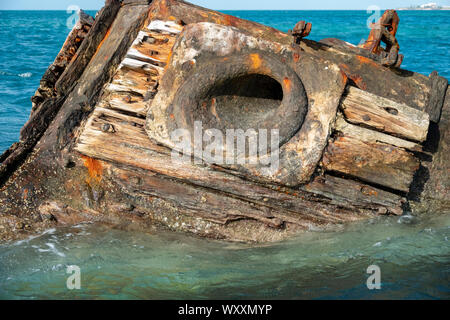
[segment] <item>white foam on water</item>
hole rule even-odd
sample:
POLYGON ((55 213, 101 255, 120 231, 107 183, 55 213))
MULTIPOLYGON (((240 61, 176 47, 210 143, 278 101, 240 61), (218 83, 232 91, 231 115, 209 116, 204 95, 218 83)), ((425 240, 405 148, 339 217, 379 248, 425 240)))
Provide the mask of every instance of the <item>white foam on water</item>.
POLYGON ((39 252, 50 252, 55 254, 61 257, 65 257, 66 255, 63 253, 57 250, 54 244, 52 243, 46 243, 46 245, 50 248, 48 249, 38 249, 39 252))
POLYGON ((0 75, 11 76, 15 76, 23 78, 28 78, 32 77, 33 74, 30 72, 23 73, 19 74, 9 73, 11 72, 0 71, 0 75))
POLYGON ((25 78, 29 78, 33 75, 32 74, 31 72, 26 72, 28 73, 24 73, 17 75, 20 77, 25 78))
POLYGON ((49 229, 38 235, 35 235, 31 236, 26 239, 17 241, 12 245, 17 246, 19 246, 25 243, 31 242, 30 241, 45 235, 48 234, 54 234, 56 231, 56 229, 54 228, 50 229, 49 229))

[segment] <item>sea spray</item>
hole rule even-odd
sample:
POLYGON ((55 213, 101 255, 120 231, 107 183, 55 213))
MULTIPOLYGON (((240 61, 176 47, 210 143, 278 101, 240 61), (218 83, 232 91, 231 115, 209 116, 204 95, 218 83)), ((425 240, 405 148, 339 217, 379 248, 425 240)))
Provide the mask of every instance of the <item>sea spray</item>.
POLYGON ((22 73, 20 74, 16 74, 8 72, 0 71, 0 75, 16 77, 27 78, 33 77, 31 76, 34 75, 30 72, 22 73))

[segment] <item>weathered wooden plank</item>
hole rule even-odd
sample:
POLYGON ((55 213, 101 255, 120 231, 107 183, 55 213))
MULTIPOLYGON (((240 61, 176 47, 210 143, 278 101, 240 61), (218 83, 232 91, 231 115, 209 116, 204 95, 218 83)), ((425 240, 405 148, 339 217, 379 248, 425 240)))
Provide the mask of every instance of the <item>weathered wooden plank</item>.
POLYGON ((133 83, 127 82, 124 83, 121 78, 121 80, 118 80, 114 81, 108 85, 107 89, 112 92, 117 93, 129 93, 135 95, 139 95, 143 97, 146 93, 146 90, 138 87, 133 86, 133 83))
MULTIPOLYGON (((84 39, 88 37, 89 31, 94 23, 94 19, 89 15, 80 10, 79 15, 79 19, 78 21, 71 31, 57 56, 52 64, 44 74, 40 82, 40 85, 34 96, 31 98, 32 104, 32 114, 44 100, 48 98, 54 97, 54 88, 56 83, 74 58, 76 59, 77 54, 83 54, 83 49, 79 50, 84 41, 84 39)), ((80 73, 73 77, 79 77, 80 73)))
POLYGON ((352 123, 366 126, 389 134, 395 136, 421 142, 425 141, 427 137, 430 119, 427 113, 376 95, 361 90, 355 87, 349 87, 347 93, 341 103, 342 110, 347 120, 352 123))
POLYGON ((141 117, 145 117, 147 112, 148 108, 145 102, 138 98, 132 97, 128 95, 124 94, 114 94, 112 98, 109 99, 107 103, 109 108, 116 110, 124 111, 128 113, 133 113, 141 117))
POLYGON ((142 38, 141 42, 133 47, 140 53, 151 57, 155 60, 162 62, 167 63, 170 57, 172 48, 176 38, 175 36, 166 36, 154 33, 150 31, 151 32, 146 33, 148 36, 142 38))
POLYGON ((323 159, 323 165, 325 169, 329 171, 342 173, 362 180, 366 182, 372 183, 396 190, 408 192, 415 173, 419 168, 420 162, 414 155, 400 148, 382 143, 372 143, 364 142, 356 138, 347 136, 337 136, 334 141, 331 141, 326 149, 323 159))
MULTIPOLYGON (((177 203, 177 206, 194 211, 196 216, 201 217, 209 221, 221 224, 226 224, 232 221, 239 220, 244 218, 257 220, 275 228, 280 228, 285 224, 283 220, 275 216, 283 216, 283 212, 270 212, 262 206, 256 206, 239 199, 229 197, 203 189, 152 174, 142 174, 138 175, 134 174, 138 178, 139 186, 133 185, 133 181, 137 179, 130 179, 130 175, 120 175, 123 188, 142 194, 154 196, 177 203)), ((298 220, 296 224, 302 226, 306 229, 309 225, 304 221, 298 220)))
POLYGON ((430 116, 430 120, 436 123, 438 123, 440 119, 446 93, 448 85, 448 81, 446 78, 439 76, 437 72, 435 71, 430 74, 431 89, 430 92, 430 99, 426 108, 426 110, 430 116))
POLYGON ((154 20, 150 22, 150 23, 147 27, 147 29, 158 33, 172 35, 176 35, 180 33, 183 29, 184 28, 175 21, 168 20, 166 21, 158 20, 154 20))
POLYGON ((450 159, 450 87, 448 87, 444 104, 442 111, 441 120, 439 124, 438 131, 440 142, 433 157, 433 162, 428 165, 430 176, 424 187, 424 191, 421 198, 428 201, 424 203, 424 211, 429 212, 445 212, 450 213, 450 171, 449 167, 450 159))
POLYGON ((335 129, 336 130, 344 134, 344 135, 356 138, 364 142, 373 143, 383 143, 395 146, 416 152, 422 152, 422 146, 416 143, 389 135, 362 127, 348 123, 341 114, 337 119, 335 129))
MULTIPOLYGON (((110 109, 98 107, 95 110, 91 119, 100 118, 107 117, 105 118, 110 118, 114 121, 115 120, 119 121, 121 123, 125 122, 129 124, 133 127, 137 127, 135 126, 138 125, 141 127, 145 125, 145 121, 144 119, 131 116, 110 109)), ((140 129, 135 129, 138 130, 140 129)))
POLYGON ((403 214, 402 204, 406 202, 406 199, 392 193, 375 188, 353 180, 336 177, 328 175, 316 177, 313 181, 302 188, 303 190, 319 194, 332 199, 332 203, 343 205, 345 205, 351 202, 353 206, 366 208, 372 206, 377 209, 378 209, 381 214, 388 213, 399 215, 403 214))
POLYGON ((107 2, 98 14, 96 19, 86 39, 80 46, 79 53, 66 69, 58 81, 55 86, 58 92, 61 93, 65 92, 74 85, 74 83, 87 66, 91 59, 96 54, 99 47, 103 40, 108 36, 108 32, 112 25, 121 6, 121 1, 117 0, 112 0, 107 2))

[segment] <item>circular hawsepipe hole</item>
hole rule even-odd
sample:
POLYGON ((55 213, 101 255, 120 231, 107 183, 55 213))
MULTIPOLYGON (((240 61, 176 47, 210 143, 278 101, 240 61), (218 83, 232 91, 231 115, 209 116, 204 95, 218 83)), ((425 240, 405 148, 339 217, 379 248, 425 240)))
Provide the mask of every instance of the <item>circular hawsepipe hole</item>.
POLYGON ((306 116, 308 103, 305 90, 300 79, 294 70, 274 56, 264 53, 254 53, 236 55, 213 60, 195 67, 187 77, 177 92, 172 103, 167 110, 167 114, 174 117, 167 117, 169 132, 176 129, 188 129, 193 135, 196 122, 201 122, 203 130, 218 129, 225 135, 227 130, 232 129, 246 131, 252 129, 258 132, 263 129, 267 130, 269 142, 272 130, 277 130, 279 134, 279 147, 289 141, 300 129, 306 116))

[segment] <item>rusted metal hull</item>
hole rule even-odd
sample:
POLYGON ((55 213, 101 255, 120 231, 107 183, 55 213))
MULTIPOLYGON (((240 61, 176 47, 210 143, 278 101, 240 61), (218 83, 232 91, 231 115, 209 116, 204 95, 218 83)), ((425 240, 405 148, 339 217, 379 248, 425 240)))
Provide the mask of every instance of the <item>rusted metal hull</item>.
POLYGON ((392 29, 370 35, 369 41, 377 40, 375 46, 358 48, 335 39, 316 42, 304 39, 311 31, 311 25, 301 21, 289 35, 264 26, 174 0, 142 1, 109 1, 93 22, 82 20, 83 38, 73 30, 61 54, 67 60, 50 81, 42 82, 29 122, 22 129, 21 141, 10 148, 0 159, 0 238, 7 240, 52 226, 97 221, 132 230, 170 229, 217 239, 260 242, 281 240, 303 231, 385 215, 402 215, 407 209, 449 211, 449 138, 447 133, 450 109, 447 80, 434 73, 428 77, 398 68, 401 63, 394 31, 399 23, 392 12, 383 17, 392 29), (173 162, 173 152, 178 146, 171 133, 180 129, 194 134, 196 120, 201 120, 205 128, 218 130, 262 128, 279 130, 279 167, 269 170, 246 154, 244 163, 211 161, 193 152, 191 162, 173 162), (77 39, 76 53, 69 54, 72 39, 77 39), (387 42, 386 52, 380 49, 380 41, 387 42))

